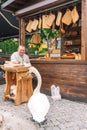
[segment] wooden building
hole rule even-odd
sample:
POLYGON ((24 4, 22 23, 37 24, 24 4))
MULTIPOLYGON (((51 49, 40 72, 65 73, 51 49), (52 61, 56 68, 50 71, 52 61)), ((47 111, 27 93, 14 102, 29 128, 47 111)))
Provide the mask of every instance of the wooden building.
POLYGON ((11 12, 12 14, 16 16, 19 21, 19 32, 20 44, 24 44, 25 42, 25 32, 26 34, 25 27, 26 25, 29 20, 29 19, 33 19, 42 15, 50 12, 57 13, 58 11, 62 11, 64 15, 64 13, 66 10, 67 9, 73 9, 74 6, 76 6, 79 14, 79 19, 77 23, 77 27, 73 27, 75 28, 73 30, 71 26, 68 26, 71 28, 66 28, 65 33, 65 35, 61 35, 62 49, 70 47, 70 49, 72 48, 75 50, 79 50, 78 52, 82 53, 81 54, 81 58, 80 60, 76 59, 66 59, 56 58, 46 59, 42 58, 36 59, 31 59, 31 63, 39 70, 42 76, 43 83, 42 85, 42 89, 50 91, 50 88, 52 84, 56 84, 55 85, 60 87, 61 93, 63 97, 67 97, 75 99, 85 100, 86 102, 87 96, 87 40, 86 36, 87 32, 87 0, 69 0, 71 1, 65 0, 29 0, 31 1, 25 0, 9 0, 2 5, 2 9, 4 9, 11 12), (72 41, 72 44, 65 44, 65 41, 72 41), (77 43, 78 44, 74 44, 76 39, 77 43), (79 32, 75 34, 74 36, 75 32, 79 32), (67 37, 67 33, 68 31, 68 35, 67 37), (71 33, 73 34, 71 37, 71 33))

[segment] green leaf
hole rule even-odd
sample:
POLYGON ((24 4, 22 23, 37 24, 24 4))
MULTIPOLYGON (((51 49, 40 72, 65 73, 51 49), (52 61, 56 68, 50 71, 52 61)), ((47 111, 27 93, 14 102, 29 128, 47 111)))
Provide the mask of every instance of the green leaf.
MULTIPOLYGON (((56 37, 59 37, 60 35, 60 31, 58 30, 52 30, 51 28, 47 29, 49 28, 42 28, 44 29, 40 29, 40 35, 42 39, 47 39, 46 40, 52 39, 56 37)), ((44 40, 42 40, 42 41, 43 41, 44 40)))

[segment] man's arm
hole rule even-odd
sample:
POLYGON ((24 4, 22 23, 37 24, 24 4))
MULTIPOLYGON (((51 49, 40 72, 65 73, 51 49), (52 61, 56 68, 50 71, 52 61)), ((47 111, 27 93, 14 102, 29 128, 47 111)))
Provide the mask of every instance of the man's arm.
POLYGON ((19 63, 19 62, 18 58, 17 53, 14 52, 11 56, 10 59, 13 63, 19 63))

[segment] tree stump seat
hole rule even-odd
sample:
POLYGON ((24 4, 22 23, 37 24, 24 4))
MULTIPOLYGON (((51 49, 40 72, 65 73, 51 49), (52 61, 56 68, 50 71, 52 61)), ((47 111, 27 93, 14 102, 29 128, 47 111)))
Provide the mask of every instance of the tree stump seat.
POLYGON ((2 69, 6 70, 5 71, 5 75, 6 85, 4 93, 4 99, 5 101, 9 99, 10 99, 14 100, 15 104, 15 105, 19 105, 24 102, 28 102, 29 99, 33 93, 32 82, 32 75, 29 73, 28 68, 28 67, 23 66, 9 67, 11 68, 2 66, 2 69), (12 96, 11 94, 10 96, 11 90, 11 86, 14 85, 16 86, 15 90, 16 88, 16 94, 12 96))

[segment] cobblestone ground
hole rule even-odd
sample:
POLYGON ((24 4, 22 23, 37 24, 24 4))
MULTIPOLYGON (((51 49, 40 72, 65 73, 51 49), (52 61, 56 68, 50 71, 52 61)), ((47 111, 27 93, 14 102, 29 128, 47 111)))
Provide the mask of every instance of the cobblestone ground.
POLYGON ((31 115, 28 109, 27 104, 28 103, 24 103, 18 106, 15 106, 14 102, 10 100, 6 101, 6 103, 3 99, 3 95, 5 87, 3 86, 5 85, 0 85, 0 113, 2 113, 4 117, 5 122, 8 128, 10 128, 10 130, 87 130, 87 103, 71 101, 64 99, 63 99, 60 101, 56 101, 52 100, 50 96, 48 96, 51 106, 49 111, 47 115, 47 122, 44 124, 38 124, 35 122, 30 121, 31 115))

